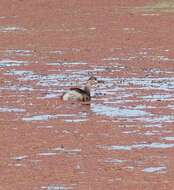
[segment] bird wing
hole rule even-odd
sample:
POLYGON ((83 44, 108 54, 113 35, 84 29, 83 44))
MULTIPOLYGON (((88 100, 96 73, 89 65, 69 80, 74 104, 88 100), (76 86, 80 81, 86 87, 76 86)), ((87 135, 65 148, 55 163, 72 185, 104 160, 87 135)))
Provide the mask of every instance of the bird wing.
POLYGON ((86 94, 86 91, 83 90, 79 88, 75 87, 69 89, 72 90, 82 94, 86 94))

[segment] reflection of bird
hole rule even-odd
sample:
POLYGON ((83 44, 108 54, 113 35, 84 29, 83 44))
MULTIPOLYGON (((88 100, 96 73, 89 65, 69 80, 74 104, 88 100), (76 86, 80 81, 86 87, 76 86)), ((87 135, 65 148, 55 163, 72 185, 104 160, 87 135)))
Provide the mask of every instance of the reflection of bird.
POLYGON ((63 94, 61 98, 66 101, 67 100, 73 100, 86 101, 90 101, 91 97, 90 92, 92 86, 98 83, 97 79, 95 78, 97 77, 92 77, 94 76, 90 77, 87 81, 85 86, 84 89, 76 88, 69 88, 71 89, 64 93, 63 94))

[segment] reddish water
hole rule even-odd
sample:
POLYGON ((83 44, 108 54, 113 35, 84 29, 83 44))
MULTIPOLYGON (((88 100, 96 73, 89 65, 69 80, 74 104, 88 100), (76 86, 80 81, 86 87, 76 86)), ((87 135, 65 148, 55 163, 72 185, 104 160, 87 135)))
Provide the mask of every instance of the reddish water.
POLYGON ((152 13, 142 8, 147 4, 150 5, 156 2, 140 0, 137 4, 136 0, 118 1, 89 1, 85 2, 69 1, 64 2, 39 0, 35 1, 2 1, 0 8, 0 124, 1 131, 0 136, 0 189, 11 190, 65 190, 69 189, 82 190, 114 190, 118 189, 127 190, 150 190, 154 189, 169 190, 173 189, 174 165, 174 113, 174 33, 173 28, 174 16, 172 11, 168 12, 156 8, 152 13), (72 86, 83 86, 89 76, 89 72, 105 82, 92 91, 92 102, 88 105, 79 103, 61 102, 60 97, 62 92, 72 86))

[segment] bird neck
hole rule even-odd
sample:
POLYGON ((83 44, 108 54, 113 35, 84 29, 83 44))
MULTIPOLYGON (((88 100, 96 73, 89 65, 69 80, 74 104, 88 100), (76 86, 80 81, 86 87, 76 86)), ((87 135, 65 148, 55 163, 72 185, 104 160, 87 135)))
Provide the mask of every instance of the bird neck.
POLYGON ((84 90, 89 96, 90 94, 90 89, 91 89, 90 85, 86 84, 84 88, 84 90))

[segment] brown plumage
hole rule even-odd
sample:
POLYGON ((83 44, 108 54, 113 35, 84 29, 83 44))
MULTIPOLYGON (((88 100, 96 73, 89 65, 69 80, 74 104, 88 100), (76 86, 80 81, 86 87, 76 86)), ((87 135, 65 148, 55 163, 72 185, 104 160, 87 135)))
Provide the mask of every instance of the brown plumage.
POLYGON ((76 88, 69 88, 71 89, 66 92, 64 94, 63 92, 62 99, 66 101, 67 100, 75 100, 82 101, 84 102, 89 101, 91 100, 91 96, 90 91, 92 86, 96 84, 97 84, 97 79, 94 77, 90 77, 87 81, 86 85, 85 85, 84 89, 76 88))

